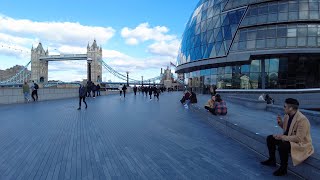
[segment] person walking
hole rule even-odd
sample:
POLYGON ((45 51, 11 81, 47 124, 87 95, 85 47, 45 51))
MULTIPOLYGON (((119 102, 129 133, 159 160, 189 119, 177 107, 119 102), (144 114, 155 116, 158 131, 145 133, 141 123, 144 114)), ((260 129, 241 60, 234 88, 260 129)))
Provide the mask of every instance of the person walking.
POLYGON ((99 84, 98 83, 96 87, 97 95, 98 96, 100 96, 100 90, 101 88, 99 84))
POLYGON ((149 89, 149 94, 151 100, 153 98, 151 97, 153 92, 153 89, 150 85, 148 91, 149 89))
POLYGON ((122 89, 123 87, 121 83, 118 88, 120 93, 120 99, 122 96, 122 89))
POLYGON ((93 98, 97 97, 96 96, 96 86, 93 82, 92 85, 93 98))
POLYGON ((29 102, 30 100, 29 96, 30 98, 30 88, 28 84, 26 83, 28 82, 24 82, 24 86, 23 84, 22 88, 24 96, 24 98, 25 102, 29 102))
POLYGON ((156 95, 158 101, 159 99, 160 91, 160 87, 155 87, 156 90, 154 92, 156 95))
POLYGON ((296 166, 300 164, 315 152, 312 143, 311 135, 310 130, 310 123, 308 119, 299 111, 299 104, 298 100, 291 98, 285 99, 284 110, 285 115, 283 122, 279 114, 277 120, 278 125, 283 129, 283 134, 279 134, 269 135, 267 138, 267 145, 269 153, 269 159, 261 162, 262 165, 271 166, 276 166, 276 158, 275 154, 277 148, 280 156, 280 168, 273 173, 274 176, 282 176, 287 174, 287 170, 289 153, 291 154, 293 165, 296 166))
POLYGON ((127 88, 126 85, 123 85, 122 90, 124 95, 124 99, 125 97, 127 88))
POLYGON ((87 92, 87 88, 81 84, 80 83, 79 92, 79 106, 77 110, 80 110, 81 108, 81 100, 83 101, 86 106, 85 107, 87 110, 87 104, 85 100, 87 92))
POLYGON ((137 88, 135 84, 133 88, 134 94, 135 96, 137 92, 137 88))
POLYGON ((34 101, 38 101, 38 95, 37 91, 39 88, 38 84, 33 81, 31 82, 33 83, 31 87, 32 92, 31 96, 33 100, 34 101))

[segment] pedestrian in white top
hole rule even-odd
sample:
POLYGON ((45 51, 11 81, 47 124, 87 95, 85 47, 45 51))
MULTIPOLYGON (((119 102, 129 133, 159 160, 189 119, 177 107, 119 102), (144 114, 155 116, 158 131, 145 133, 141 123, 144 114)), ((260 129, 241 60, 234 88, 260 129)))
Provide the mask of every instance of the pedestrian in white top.
POLYGON ((123 86, 121 83, 118 88, 120 93, 120 99, 122 95, 122 90, 123 86))

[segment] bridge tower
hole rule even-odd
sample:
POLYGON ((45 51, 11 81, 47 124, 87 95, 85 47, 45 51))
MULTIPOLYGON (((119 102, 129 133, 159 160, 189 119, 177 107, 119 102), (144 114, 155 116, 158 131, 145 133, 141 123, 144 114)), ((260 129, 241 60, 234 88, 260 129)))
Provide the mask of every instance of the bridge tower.
POLYGON ((91 78, 92 82, 96 83, 98 82, 102 82, 102 62, 101 64, 102 56, 102 48, 98 46, 97 45, 96 41, 95 39, 91 46, 90 47, 88 42, 87 51, 87 55, 88 59, 92 60, 91 67, 91 78))
POLYGON ((40 42, 35 50, 32 46, 31 53, 31 80, 34 80, 35 82, 46 83, 48 82, 48 61, 40 61, 40 57, 44 57, 49 55, 48 50, 46 52, 43 48, 42 44, 40 42))

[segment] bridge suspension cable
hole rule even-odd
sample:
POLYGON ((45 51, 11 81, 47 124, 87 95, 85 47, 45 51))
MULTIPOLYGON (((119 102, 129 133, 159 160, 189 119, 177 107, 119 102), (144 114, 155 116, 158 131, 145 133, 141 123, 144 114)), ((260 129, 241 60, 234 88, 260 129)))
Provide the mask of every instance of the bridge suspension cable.
POLYGON ((15 84, 21 84, 25 81, 29 79, 30 79, 31 74, 32 73, 27 71, 28 69, 27 70, 28 66, 32 63, 31 62, 30 60, 19 72, 10 78, 6 80, 0 82, 0 85, 15 84))

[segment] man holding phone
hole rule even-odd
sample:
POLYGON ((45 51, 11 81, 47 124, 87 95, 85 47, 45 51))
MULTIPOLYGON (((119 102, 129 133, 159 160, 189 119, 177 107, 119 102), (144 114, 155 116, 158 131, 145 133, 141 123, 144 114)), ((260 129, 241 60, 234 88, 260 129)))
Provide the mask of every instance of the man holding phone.
POLYGON ((279 155, 280 155, 281 164, 280 168, 273 173, 273 175, 278 176, 282 176, 287 174, 288 157, 290 152, 292 157, 293 165, 295 166, 301 163, 315 152, 312 145, 312 141, 310 133, 310 124, 308 119, 298 110, 299 106, 299 102, 295 99, 291 98, 285 99, 284 111, 285 113, 284 120, 281 119, 280 115, 278 115, 277 120, 278 125, 283 129, 284 134, 279 134, 271 135, 267 137, 267 144, 269 152, 269 159, 260 163, 267 166, 276 166, 276 160, 275 155, 276 147, 278 146, 279 155))

